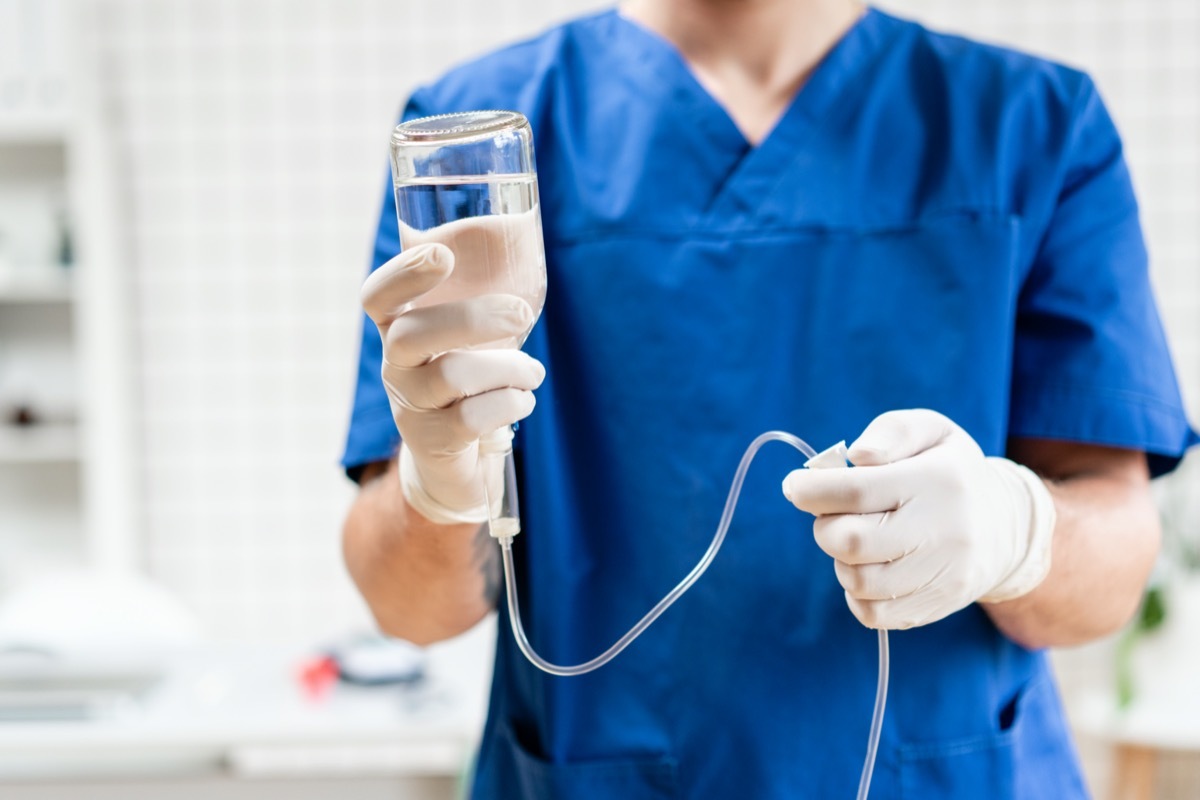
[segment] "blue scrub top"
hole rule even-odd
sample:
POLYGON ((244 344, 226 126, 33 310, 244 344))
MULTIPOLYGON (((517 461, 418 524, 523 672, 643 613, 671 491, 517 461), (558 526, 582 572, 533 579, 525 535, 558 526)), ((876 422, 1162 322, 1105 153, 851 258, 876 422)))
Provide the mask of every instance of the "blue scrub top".
MULTIPOLYGON (((857 435, 877 413, 906 406, 935 408, 963 425, 989 454, 1002 454, 1009 436, 1062 439, 1145 450, 1160 473, 1197 439, 1187 424, 1147 277, 1146 255, 1121 143, 1091 81, 1079 72, 1016 53, 946 36, 871 9, 823 60, 766 141, 752 148, 667 42, 611 12, 585 18, 464 66, 413 95, 405 116, 494 107, 523 111, 534 125, 549 271, 549 299, 526 348, 548 367, 535 412, 518 432, 524 531, 515 544, 525 620, 533 645, 554 662, 575 663, 592 657, 626 630, 694 564, 711 538, 738 456, 755 435, 772 427, 793 431, 819 448, 857 435)), ((876 637, 851 617, 829 560, 813 543, 810 520, 783 499, 779 481, 801 459, 773 444, 754 463, 726 546, 701 582, 613 664, 581 678, 551 678, 526 663, 510 638, 503 608, 491 705, 474 785, 475 798, 853 798, 865 747, 876 676, 876 637)), ((1086 796, 1046 659, 1011 643, 975 605, 935 624, 892 636, 892 687, 871 798, 1073 798, 1086 796)), ((344 462, 348 468, 392 456, 398 441, 379 378, 380 344, 373 324, 366 324, 358 392, 344 462)), ((376 266, 399 251, 390 186, 380 220, 376 266)))

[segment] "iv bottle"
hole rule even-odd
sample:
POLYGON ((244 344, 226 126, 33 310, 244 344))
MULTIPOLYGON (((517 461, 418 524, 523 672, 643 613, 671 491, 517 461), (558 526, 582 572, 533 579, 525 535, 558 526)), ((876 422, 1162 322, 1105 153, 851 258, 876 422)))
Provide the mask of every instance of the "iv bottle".
MULTIPOLYGON (((516 295, 530 304, 535 324, 545 303, 546 271, 531 128, 525 116, 512 111, 477 111, 434 116, 408 121, 396 127, 391 138, 391 163, 402 250, 424 243, 439 242, 455 254, 455 268, 444 282, 412 302, 409 307, 421 307, 493 293, 516 295)), ((481 474, 493 536, 513 536, 519 529, 512 450, 512 430, 504 428, 482 437, 478 443, 481 474)), ((488 348, 521 348, 527 334, 483 345, 488 348)))

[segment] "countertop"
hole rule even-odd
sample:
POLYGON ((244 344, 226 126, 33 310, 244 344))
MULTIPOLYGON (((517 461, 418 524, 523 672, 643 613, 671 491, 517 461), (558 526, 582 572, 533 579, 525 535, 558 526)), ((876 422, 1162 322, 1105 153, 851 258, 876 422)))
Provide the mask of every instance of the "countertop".
POLYGON ((322 695, 306 690, 298 674, 315 649, 280 645, 206 647, 174 653, 165 659, 164 677, 138 700, 125 702, 97 720, 0 722, 0 780, 30 780, 55 778, 225 773, 249 777, 312 775, 457 775, 463 771, 475 749, 485 712, 495 622, 490 622, 457 639, 429 649, 425 679, 411 685, 367 687, 337 683, 322 695))

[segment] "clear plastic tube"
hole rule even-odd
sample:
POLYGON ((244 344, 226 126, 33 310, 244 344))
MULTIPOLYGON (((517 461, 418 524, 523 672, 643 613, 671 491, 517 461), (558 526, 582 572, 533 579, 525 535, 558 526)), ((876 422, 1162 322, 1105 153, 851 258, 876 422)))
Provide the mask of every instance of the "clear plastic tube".
MULTIPOLYGON (((625 634, 606 650, 588 661, 570 666, 553 664, 537 654, 528 640, 521 620, 512 553, 513 536, 505 533, 513 527, 505 524, 502 530, 492 529, 501 546, 510 624, 514 638, 522 654, 535 666, 545 672, 559 676, 576 676, 590 672, 608 663, 637 638, 697 581, 712 563, 728 532, 748 469, 759 449, 769 441, 778 441, 788 444, 809 458, 816 456, 816 451, 800 438, 782 431, 767 431, 753 440, 740 460, 715 534, 708 548, 696 566, 664 597, 625 634)), ((867 800, 885 712, 889 667, 888 639, 886 630, 878 630, 879 663, 876 695, 866 754, 856 800, 867 800)), ((510 500, 510 513, 516 514, 515 503, 510 500)))

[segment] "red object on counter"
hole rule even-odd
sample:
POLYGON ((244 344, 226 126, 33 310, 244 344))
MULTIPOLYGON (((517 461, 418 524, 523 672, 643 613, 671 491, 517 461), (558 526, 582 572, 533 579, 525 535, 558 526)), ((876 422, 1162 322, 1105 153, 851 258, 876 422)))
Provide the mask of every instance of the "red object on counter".
POLYGON ((319 703, 325 699, 338 679, 339 669, 335 660, 330 656, 321 656, 304 661, 299 668, 298 679, 306 697, 310 702, 319 703))

